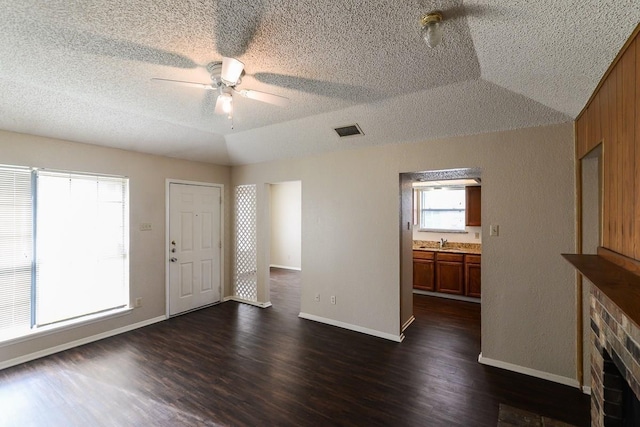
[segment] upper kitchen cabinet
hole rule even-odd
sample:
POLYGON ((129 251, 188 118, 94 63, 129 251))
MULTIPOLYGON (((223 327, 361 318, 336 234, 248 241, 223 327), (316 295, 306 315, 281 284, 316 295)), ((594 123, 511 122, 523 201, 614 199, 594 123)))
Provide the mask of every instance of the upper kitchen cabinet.
POLYGON ((481 186, 466 186, 466 226, 481 226, 481 186))

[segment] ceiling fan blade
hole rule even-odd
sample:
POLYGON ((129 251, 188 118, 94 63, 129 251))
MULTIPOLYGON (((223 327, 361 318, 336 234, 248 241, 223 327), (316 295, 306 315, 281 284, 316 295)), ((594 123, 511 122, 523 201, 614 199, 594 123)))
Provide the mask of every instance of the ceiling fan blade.
POLYGON ((252 75, 257 80, 270 85, 283 87, 289 89, 321 96, 347 100, 360 103, 372 102, 381 98, 384 94, 374 88, 352 85, 352 84, 327 81, 283 74, 260 72, 252 75))
POLYGON ((282 107, 288 106, 289 102, 288 98, 277 95, 259 91, 253 90, 239 90, 238 93, 242 96, 251 99, 282 107))
POLYGON ((193 82, 180 81, 176 80, 156 78, 153 78, 150 80, 159 82, 176 84, 191 87, 208 90, 214 90, 217 89, 211 86, 213 85, 209 84, 208 84, 193 82))
POLYGON ((224 82, 229 86, 235 86, 240 78, 244 67, 244 63, 234 58, 228 57, 223 57, 222 64, 221 77, 224 82))

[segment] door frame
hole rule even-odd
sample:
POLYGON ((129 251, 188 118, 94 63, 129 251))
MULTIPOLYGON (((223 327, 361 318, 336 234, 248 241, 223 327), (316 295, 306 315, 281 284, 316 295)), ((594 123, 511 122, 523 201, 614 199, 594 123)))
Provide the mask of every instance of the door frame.
POLYGON ((224 280, 225 274, 224 267, 225 255, 225 237, 224 220, 225 198, 224 184, 186 180, 167 178, 165 181, 165 253, 164 261, 165 265, 165 318, 169 319, 170 287, 170 253, 169 249, 170 245, 170 184, 177 184, 198 186, 211 187, 216 187, 220 189, 220 236, 221 240, 220 257, 220 300, 224 301, 224 294, 225 284, 224 280))

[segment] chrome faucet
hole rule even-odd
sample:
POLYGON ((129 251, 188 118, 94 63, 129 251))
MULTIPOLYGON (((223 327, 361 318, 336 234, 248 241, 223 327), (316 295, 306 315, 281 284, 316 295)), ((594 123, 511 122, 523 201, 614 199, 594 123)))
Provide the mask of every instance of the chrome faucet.
POLYGON ((441 249, 445 247, 445 245, 449 242, 446 239, 442 238, 440 240, 440 247, 441 249))

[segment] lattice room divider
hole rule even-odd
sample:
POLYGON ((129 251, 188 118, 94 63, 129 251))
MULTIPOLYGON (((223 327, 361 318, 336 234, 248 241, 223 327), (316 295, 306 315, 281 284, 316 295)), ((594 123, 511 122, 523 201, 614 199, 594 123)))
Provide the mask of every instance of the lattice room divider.
POLYGON ((256 225, 257 193, 255 185, 240 185, 235 188, 235 255, 234 282, 234 295, 239 298, 249 301, 257 301, 257 257, 256 236, 257 232, 256 225))

